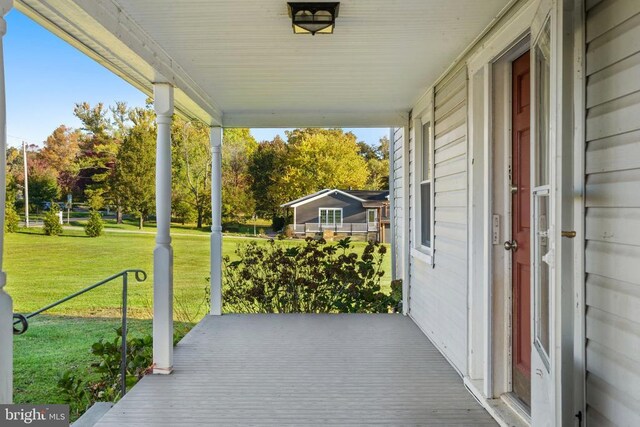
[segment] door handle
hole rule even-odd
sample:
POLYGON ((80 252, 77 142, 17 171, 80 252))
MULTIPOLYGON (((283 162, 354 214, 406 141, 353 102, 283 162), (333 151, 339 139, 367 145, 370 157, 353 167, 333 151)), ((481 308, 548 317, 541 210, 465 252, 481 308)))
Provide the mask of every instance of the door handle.
POLYGON ((504 244, 504 249, 508 251, 511 250, 511 251, 515 251, 519 248, 518 247, 517 241, 513 240, 511 241, 505 241, 504 244))

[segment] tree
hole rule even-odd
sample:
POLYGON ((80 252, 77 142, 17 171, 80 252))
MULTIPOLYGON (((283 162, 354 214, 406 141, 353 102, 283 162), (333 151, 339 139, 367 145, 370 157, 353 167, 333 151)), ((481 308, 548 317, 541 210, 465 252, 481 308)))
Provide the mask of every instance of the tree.
POLYGON ((118 166, 115 170, 113 182, 113 193, 118 194, 125 211, 139 218, 139 229, 143 228, 145 219, 154 211, 155 205, 155 148, 156 138, 155 115, 151 109, 135 108, 130 113, 129 117, 133 124, 132 128, 128 132, 121 145, 117 157, 118 166))
POLYGON ((24 177, 22 172, 23 168, 22 156, 19 150, 14 147, 9 147, 6 152, 6 159, 7 163, 6 170, 6 200, 15 203, 18 199, 18 193, 19 195, 21 185, 19 183, 23 183, 23 179, 24 177))
POLYGON ((43 230, 46 235, 52 236, 56 236, 62 234, 63 230, 60 222, 59 211, 58 205, 52 201, 50 208, 45 214, 43 220, 43 230))
POLYGON ((195 216, 197 227, 201 228, 206 217, 210 217, 211 205, 211 173, 212 157, 209 139, 209 127, 199 121, 188 122, 176 116, 173 124, 172 131, 173 162, 172 166, 174 182, 172 200, 173 211, 177 218, 184 222, 195 216))
POLYGON ((46 140, 42 149, 38 152, 38 157, 46 166, 50 170, 54 173, 60 188, 63 194, 71 194, 75 186, 79 170, 77 159, 80 150, 79 145, 80 133, 69 128, 64 125, 60 125, 46 140))
POLYGON ((103 231, 103 226, 104 224, 101 216, 99 212, 95 210, 91 210, 89 218, 85 226, 85 234, 90 237, 98 237, 102 235, 103 231))
POLYGON ((40 209, 45 202, 60 200, 60 190, 54 172, 35 167, 30 167, 28 182, 29 198, 30 206, 33 205, 40 209))
POLYGON ((237 220, 254 215, 256 206, 251 189, 251 176, 249 172, 249 164, 251 156, 256 150, 258 145, 248 129, 238 128, 224 129, 222 149, 222 204, 223 216, 237 220))
POLYGON ((377 147, 373 147, 363 142, 359 142, 358 144, 361 150, 360 154, 366 161, 369 174, 365 188, 372 190, 381 190, 389 188, 389 139, 384 135, 379 141, 379 145, 377 147))
POLYGON ((272 217, 280 214, 280 205, 287 202, 285 193, 277 186, 278 178, 284 174, 287 151, 286 143, 277 135, 272 141, 265 141, 258 144, 257 148, 253 153, 250 159, 248 167, 248 172, 251 177, 251 189, 256 206, 256 212, 263 217, 271 216, 272 217))
POLYGON ((78 166, 80 171, 79 182, 82 191, 86 193, 87 188, 94 195, 99 194, 107 202, 111 201, 117 204, 117 200, 113 197, 115 193, 113 183, 116 167, 116 159, 121 141, 115 137, 109 115, 109 109, 105 107, 103 103, 99 103, 92 107, 87 102, 75 104, 74 114, 82 123, 83 133, 79 141, 80 149, 80 161, 78 166))
POLYGON ((346 134, 340 129, 306 129, 287 130, 288 147, 284 173, 278 180, 276 185, 280 187, 289 201, 324 188, 363 188, 366 184, 369 172, 365 161, 360 155, 360 151, 355 136, 351 133, 346 134))
POLYGON ((4 226, 5 232, 13 233, 18 231, 19 223, 19 217, 15 209, 14 203, 8 201, 6 204, 5 213, 5 221, 4 226))

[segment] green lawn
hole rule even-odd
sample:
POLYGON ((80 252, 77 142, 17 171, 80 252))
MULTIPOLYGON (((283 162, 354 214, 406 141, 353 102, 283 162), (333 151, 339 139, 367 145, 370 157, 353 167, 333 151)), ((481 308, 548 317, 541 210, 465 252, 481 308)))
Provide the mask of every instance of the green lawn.
MULTIPOLYGON (((152 271, 154 240, 153 234, 118 233, 112 232, 98 238, 87 238, 81 230, 66 230, 61 237, 42 236, 40 229, 33 228, 27 232, 5 234, 5 270, 8 276, 6 289, 13 298, 15 312, 28 313, 124 269, 137 268, 144 270, 150 275, 145 283, 136 283, 130 279, 129 316, 133 318, 132 329, 134 334, 150 333, 152 309, 152 271)), ((119 324, 121 300, 121 282, 113 282, 66 303, 32 320, 28 332, 14 339, 15 402, 56 403, 61 401, 56 386, 58 373, 73 367, 86 368, 93 359, 90 350, 91 344, 103 337, 114 338, 114 330, 119 324)), ((177 321, 188 323, 197 322, 205 313, 203 302, 209 274, 209 240, 206 233, 177 226, 173 231, 180 234, 173 236, 175 316, 177 321)), ((246 237, 226 236, 223 242, 223 254, 232 256, 237 244, 254 240, 246 237)), ((390 254, 386 253, 384 287, 389 290, 390 272, 390 254)), ((287 245, 301 244, 298 240, 278 242, 287 245)), ((355 242, 356 251, 362 251, 364 242, 355 242)))
MULTIPOLYGON (((14 338, 14 403, 32 403, 49 404, 64 403, 57 388, 57 377, 67 369, 85 370, 97 358, 90 353, 91 344, 103 338, 111 340, 115 337, 114 329, 120 325, 120 319, 96 318, 92 319, 54 316, 40 316, 33 319, 26 334, 14 338)), ((129 325, 129 336, 151 334, 151 320, 133 320, 129 325)))

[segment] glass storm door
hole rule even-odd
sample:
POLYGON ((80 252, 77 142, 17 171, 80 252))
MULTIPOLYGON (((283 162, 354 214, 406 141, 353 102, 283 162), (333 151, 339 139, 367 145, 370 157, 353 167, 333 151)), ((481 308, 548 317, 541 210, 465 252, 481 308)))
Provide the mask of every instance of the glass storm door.
POLYGON ((532 159, 531 184, 531 200, 532 208, 531 227, 532 303, 531 398, 532 426, 550 426, 556 424, 555 381, 554 357, 559 357, 554 351, 553 346, 555 317, 554 312, 554 248, 555 200, 553 188, 555 169, 554 163, 550 159, 554 158, 556 133, 555 98, 553 94, 558 93, 554 78, 554 34, 552 30, 555 20, 554 7, 548 1, 542 1, 532 25, 531 72, 532 107, 531 112, 531 155, 532 159))
POLYGON ((378 214, 377 209, 368 209, 367 211, 367 215, 368 229, 371 230, 373 229, 377 229, 378 219, 378 214))

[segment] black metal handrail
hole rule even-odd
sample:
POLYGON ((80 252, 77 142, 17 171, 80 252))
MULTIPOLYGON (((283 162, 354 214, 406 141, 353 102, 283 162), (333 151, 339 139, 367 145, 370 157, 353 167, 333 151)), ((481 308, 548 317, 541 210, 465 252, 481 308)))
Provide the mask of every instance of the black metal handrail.
POLYGON ((147 273, 139 269, 127 269, 109 277, 44 307, 26 315, 18 313, 13 313, 13 335, 19 335, 24 334, 28 328, 30 319, 44 312, 85 293, 122 277, 122 325, 121 348, 121 396, 126 395, 126 374, 127 360, 126 356, 127 346, 127 306, 128 278, 129 274, 134 274, 136 282, 144 282, 147 278, 147 273), (16 329, 16 325, 22 326, 16 329))

